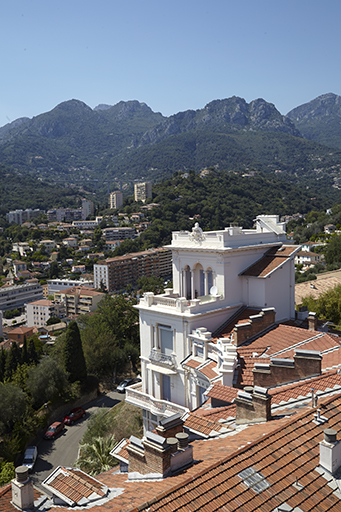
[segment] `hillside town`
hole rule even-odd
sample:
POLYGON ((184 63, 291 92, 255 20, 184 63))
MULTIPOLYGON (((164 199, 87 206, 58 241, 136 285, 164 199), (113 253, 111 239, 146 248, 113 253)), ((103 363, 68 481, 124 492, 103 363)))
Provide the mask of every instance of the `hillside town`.
MULTIPOLYGON (((8 259, 6 281, 0 289, 3 314, 16 308, 21 311, 19 327, 4 318, 2 347, 8 350, 12 343, 21 344, 36 332, 47 343, 81 315, 93 314, 106 295, 132 291, 141 276, 157 276, 169 283, 161 294, 149 291, 139 295, 137 306, 140 328, 140 379, 125 388, 125 402, 142 411, 143 437, 122 438, 111 450, 112 469, 93 476, 77 467, 57 466, 39 487, 34 486, 26 466, 19 465, 12 481, 1 489, 0 510, 67 510, 71 507, 99 511, 176 510, 238 510, 247 503, 248 510, 307 511, 319 503, 319 510, 340 510, 341 443, 337 438, 341 412, 341 333, 328 322, 320 322, 315 312, 300 307, 298 287, 310 283, 295 284, 295 269, 323 262, 322 254, 310 250, 324 242, 295 245, 286 231, 287 220, 275 215, 258 215, 251 230, 235 225, 216 231, 204 231, 196 221, 191 230, 173 232, 171 243, 162 248, 105 259, 104 244, 133 233, 138 236, 138 224, 105 228, 96 243, 93 234, 103 218, 95 218, 96 226, 75 229, 74 221, 63 228, 70 235, 60 240, 44 240, 44 254, 48 255, 43 273, 54 264, 71 268, 71 273, 48 279, 42 284, 37 276, 42 269, 24 261, 32 248, 29 243, 11 249, 22 259, 8 259), (63 261, 55 255, 65 247, 71 249, 73 257, 63 261), (85 254, 90 264, 82 264, 85 254)), ((338 272, 322 274, 325 289, 339 283, 338 272)), ((133 222, 140 223, 140 212, 135 212, 133 222)), ((322 279, 313 281, 317 294, 322 279)), ((121 201, 116 191, 109 200, 121 201)))

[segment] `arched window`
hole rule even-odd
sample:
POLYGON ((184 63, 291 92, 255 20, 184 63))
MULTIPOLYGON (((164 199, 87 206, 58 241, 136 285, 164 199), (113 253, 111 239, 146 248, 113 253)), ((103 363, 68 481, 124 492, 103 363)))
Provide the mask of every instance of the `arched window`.
POLYGON ((191 271, 189 266, 186 266, 184 270, 184 294, 187 300, 191 299, 191 271))
POLYGON ((208 293, 210 293, 210 291, 213 285, 213 273, 211 268, 208 268, 206 272, 207 280, 207 285, 208 293))
POLYGON ((203 268, 201 264, 197 263, 194 267, 193 271, 194 275, 194 284, 195 298, 205 295, 205 280, 203 268))

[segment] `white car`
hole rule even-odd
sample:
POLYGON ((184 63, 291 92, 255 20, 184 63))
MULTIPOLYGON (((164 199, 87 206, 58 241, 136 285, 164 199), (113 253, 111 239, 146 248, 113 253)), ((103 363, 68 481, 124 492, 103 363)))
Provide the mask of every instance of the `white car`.
POLYGON ((38 452, 38 450, 36 446, 30 446, 26 449, 22 465, 27 466, 29 471, 32 471, 33 468, 37 458, 38 452))

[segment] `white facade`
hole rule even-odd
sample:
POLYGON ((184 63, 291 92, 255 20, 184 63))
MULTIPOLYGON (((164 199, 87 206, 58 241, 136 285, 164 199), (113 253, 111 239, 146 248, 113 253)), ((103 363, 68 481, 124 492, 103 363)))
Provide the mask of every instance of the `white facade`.
POLYGON ((33 282, 20 285, 5 287, 0 288, 0 310, 9 310, 16 309, 22 307, 27 303, 43 298, 43 289, 40 285, 37 280, 31 280, 35 282, 33 282))
POLYGON ((41 299, 41 300, 30 303, 26 305, 27 324, 28 326, 41 327, 45 326, 49 318, 55 316, 62 318, 65 316, 65 308, 64 304, 57 303, 53 301, 46 299, 41 299))
POLYGON ((109 266, 104 262, 98 262, 98 263, 94 265, 94 287, 95 289, 99 289, 101 288, 101 284, 103 284, 106 289, 109 290, 109 266))
POLYGON ((109 208, 114 209, 116 209, 122 206, 123 204, 123 193, 120 191, 114 191, 109 194, 109 208))
POLYGON ((279 216, 257 216, 255 229, 245 230, 239 227, 231 227, 221 231, 202 232, 198 224, 189 232, 174 232, 171 245, 173 260, 173 289, 168 289, 164 295, 156 296, 152 293, 145 294, 137 307, 140 313, 140 327, 142 390, 132 387, 127 390, 126 400, 144 409, 144 428, 151 428, 161 419, 174 413, 194 409, 202 403, 204 392, 215 379, 232 386, 233 372, 236 362, 236 347, 225 339, 212 344, 212 334, 244 306, 254 307, 260 309, 275 308, 277 321, 294 318, 294 255, 300 247, 282 245, 287 243, 284 223, 279 223, 279 216), (195 359, 193 365, 202 368, 202 372, 196 372, 182 363, 190 356, 195 359), (205 367, 213 361, 219 372, 205 371, 205 367), (261 262, 259 270, 255 264, 261 262))
POLYGON ((94 204, 91 200, 83 199, 82 200, 82 219, 85 220, 86 220, 88 216, 93 215, 94 211, 94 204))
POLYGON ((65 279, 59 278, 55 278, 57 279, 53 279, 47 280, 48 286, 48 295, 54 295, 54 294, 71 287, 74 286, 80 286, 93 287, 93 281, 74 280, 63 278, 65 279))

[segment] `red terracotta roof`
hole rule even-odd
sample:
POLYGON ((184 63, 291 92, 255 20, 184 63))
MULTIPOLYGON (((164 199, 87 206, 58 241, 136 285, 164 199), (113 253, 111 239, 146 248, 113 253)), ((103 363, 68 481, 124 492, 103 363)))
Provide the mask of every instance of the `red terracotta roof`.
POLYGON ((272 272, 290 260, 291 255, 293 255, 299 246, 284 246, 282 247, 272 248, 266 252, 264 256, 245 270, 240 275, 244 276, 261 277, 266 277, 272 272))
POLYGON ((106 495, 106 489, 102 483, 78 469, 59 467, 43 482, 43 485, 50 489, 53 492, 63 496, 66 502, 67 502, 73 506, 82 501, 84 505, 84 498, 91 498, 93 501, 96 496, 98 500, 106 495))
MULTIPOLYGON (((311 511, 340 511, 341 501, 334 488, 328 485, 330 478, 325 478, 315 470, 319 465, 319 442, 323 440, 323 427, 312 422, 314 410, 307 408, 302 412, 294 415, 283 425, 272 433, 265 435, 253 442, 250 438, 248 444, 226 457, 222 456, 220 460, 202 471, 198 470, 196 477, 184 476, 182 482, 139 507, 139 511, 147 510, 151 512, 184 512, 224 510, 229 511, 259 511, 272 512, 285 503, 288 510, 298 507, 304 512, 311 511), (251 488, 252 482, 247 484, 246 475, 240 472, 247 469, 262 478, 264 484, 257 492, 251 488)), ((323 415, 328 418, 327 427, 338 430, 341 419, 341 397, 326 400, 323 415)), ((215 446, 215 440, 205 444, 215 446)))
POLYGON ((260 312, 260 309, 251 308, 247 308, 243 307, 240 311, 224 324, 219 329, 214 332, 214 337, 212 341, 215 342, 220 338, 230 337, 234 329, 235 325, 243 323, 249 321, 249 316, 257 314, 260 312))
POLYGON ((232 403, 233 399, 236 398, 239 389, 227 386, 226 386, 220 383, 215 383, 208 391, 206 394, 207 397, 214 398, 223 401, 227 403, 232 403))

